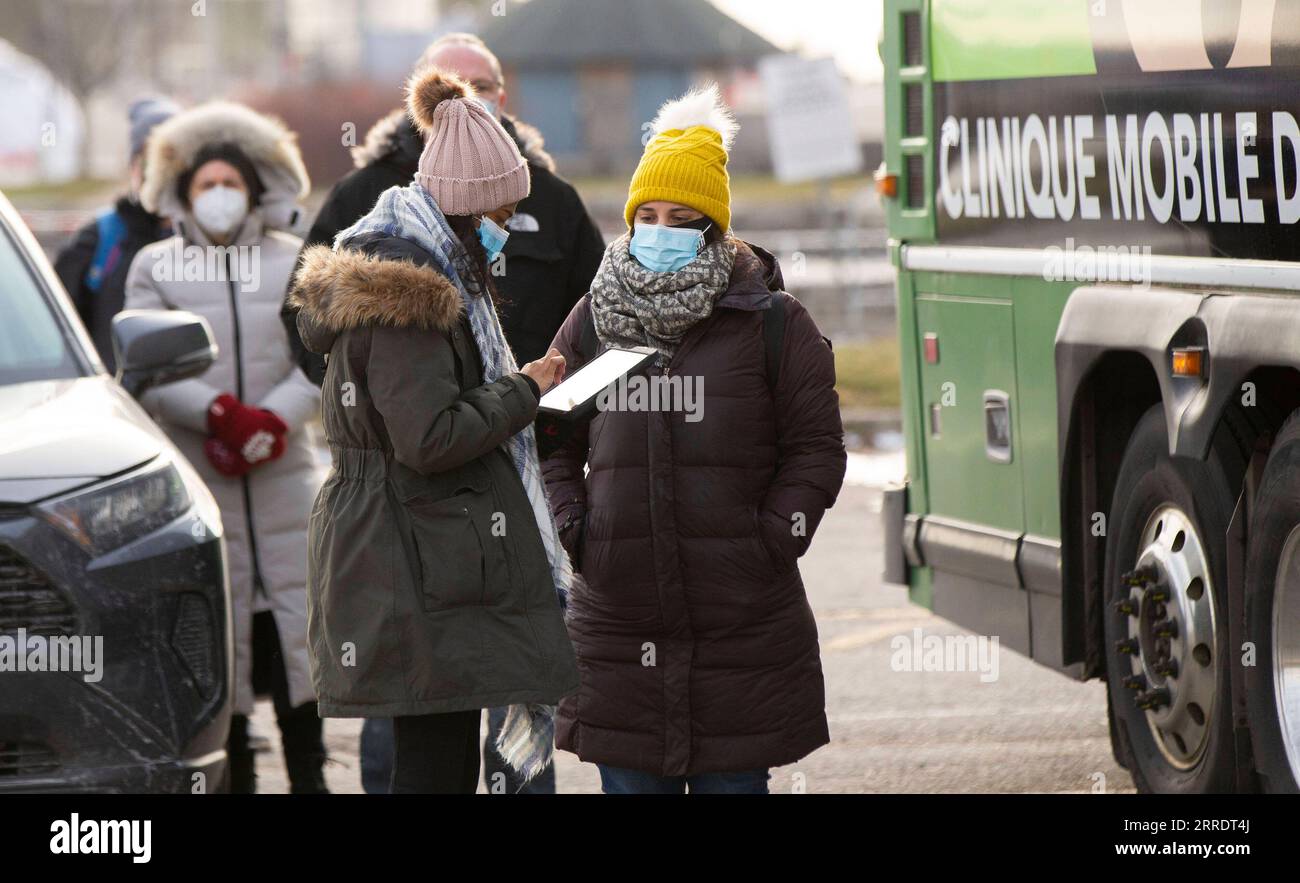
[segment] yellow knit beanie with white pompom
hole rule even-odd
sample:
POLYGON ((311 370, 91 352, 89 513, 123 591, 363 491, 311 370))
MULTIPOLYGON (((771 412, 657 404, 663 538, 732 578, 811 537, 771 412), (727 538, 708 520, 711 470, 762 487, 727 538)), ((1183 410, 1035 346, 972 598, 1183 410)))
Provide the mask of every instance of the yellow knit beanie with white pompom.
POLYGON ((727 169, 728 153, 739 125, 722 100, 715 84, 703 89, 693 89, 685 95, 662 106, 652 126, 654 136, 647 146, 632 179, 625 209, 625 221, 632 228, 636 209, 647 202, 666 201, 685 205, 707 215, 726 232, 730 229, 731 215, 730 181, 727 169))

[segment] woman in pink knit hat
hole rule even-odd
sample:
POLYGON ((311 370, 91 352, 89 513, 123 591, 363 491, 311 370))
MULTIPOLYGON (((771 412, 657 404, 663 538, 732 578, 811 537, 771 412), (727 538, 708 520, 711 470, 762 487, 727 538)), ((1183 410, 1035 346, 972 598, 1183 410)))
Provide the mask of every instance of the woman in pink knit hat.
POLYGON ((322 409, 334 467, 317 500, 310 520, 308 626, 313 678, 322 716, 394 718, 395 746, 393 792, 473 792, 478 784, 480 709, 510 706, 498 749, 526 782, 550 761, 554 705, 577 688, 576 664, 561 616, 573 574, 545 500, 533 428, 540 395, 561 378, 565 361, 554 352, 519 369, 496 318, 493 275, 503 272, 504 223, 529 189, 529 170, 516 145, 463 81, 435 70, 421 74, 408 86, 408 110, 427 140, 413 183, 385 191, 370 214, 338 236, 334 247, 306 251, 293 290, 304 345, 327 358, 322 409))

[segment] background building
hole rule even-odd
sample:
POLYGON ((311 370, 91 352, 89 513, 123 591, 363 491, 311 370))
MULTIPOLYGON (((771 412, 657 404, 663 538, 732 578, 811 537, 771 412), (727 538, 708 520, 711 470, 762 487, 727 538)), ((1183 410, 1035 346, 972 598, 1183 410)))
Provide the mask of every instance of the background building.
POLYGON ((78 175, 85 132, 80 106, 74 96, 38 61, 0 39, 0 105, 4 110, 6 125, 0 128, 0 186, 23 186, 41 183, 66 181, 78 175))
MULTIPOLYGON (((756 98, 756 64, 763 57, 782 50, 705 0, 532 0, 487 23, 481 34, 505 65, 511 107, 523 119, 534 121, 546 136, 548 148, 569 168, 590 172, 624 171, 635 164, 648 125, 665 99, 680 94, 700 80, 717 80, 742 119, 742 126, 761 109, 756 98)), ((746 136, 733 162, 738 169, 761 167, 767 154, 760 126, 745 126, 746 136)))

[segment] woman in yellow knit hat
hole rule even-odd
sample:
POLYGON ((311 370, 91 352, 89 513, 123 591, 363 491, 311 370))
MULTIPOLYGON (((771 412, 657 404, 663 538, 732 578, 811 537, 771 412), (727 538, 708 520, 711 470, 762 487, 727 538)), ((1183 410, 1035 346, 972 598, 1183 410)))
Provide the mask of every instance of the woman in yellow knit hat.
POLYGON ((607 347, 650 346, 659 352, 647 374, 619 383, 598 399, 599 412, 543 464, 550 504, 577 572, 566 619, 579 663, 580 691, 561 702, 557 716, 557 746, 599 766, 605 793, 767 792, 770 768, 795 762, 828 741, 817 631, 796 563, 841 487, 846 462, 830 347, 803 306, 786 292, 774 257, 732 235, 728 153, 737 125, 713 86, 664 104, 629 190, 625 216, 630 230, 609 245, 589 294, 577 304, 553 343, 573 371, 607 347))

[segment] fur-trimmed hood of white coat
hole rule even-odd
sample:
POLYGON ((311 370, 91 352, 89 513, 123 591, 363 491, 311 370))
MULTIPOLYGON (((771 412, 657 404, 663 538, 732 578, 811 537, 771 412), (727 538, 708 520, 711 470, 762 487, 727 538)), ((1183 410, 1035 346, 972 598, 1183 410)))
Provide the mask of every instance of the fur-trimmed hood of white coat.
POLYGON ((188 169, 204 146, 216 143, 233 143, 245 153, 256 169, 264 189, 258 211, 265 225, 274 229, 291 230, 297 225, 302 213, 299 203, 310 191, 310 181, 297 142, 297 136, 280 121, 239 104, 217 101, 201 105, 176 115, 153 130, 148 141, 141 202, 150 211, 174 220, 184 219, 186 210, 175 190, 177 179, 188 169))

